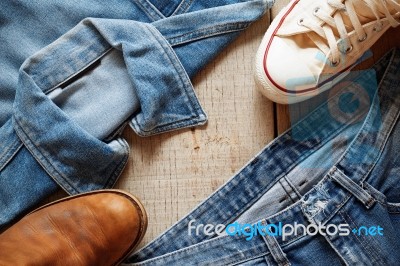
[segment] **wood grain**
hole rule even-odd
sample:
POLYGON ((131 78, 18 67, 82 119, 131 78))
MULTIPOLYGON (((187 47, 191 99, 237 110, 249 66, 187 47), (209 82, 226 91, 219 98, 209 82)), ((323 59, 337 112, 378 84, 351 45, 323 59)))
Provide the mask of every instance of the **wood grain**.
POLYGON ((124 189, 139 197, 148 211, 149 221, 148 231, 142 244, 149 242, 181 218, 224 183, 249 160, 274 138, 274 119, 273 104, 259 93, 256 89, 253 77, 253 61, 260 42, 269 24, 269 13, 247 30, 198 75, 194 80, 195 89, 201 103, 208 115, 209 121, 207 125, 199 128, 183 130, 178 132, 163 134, 147 138, 141 138, 128 129, 123 133, 131 147, 131 155, 128 165, 118 183, 116 188, 124 189))

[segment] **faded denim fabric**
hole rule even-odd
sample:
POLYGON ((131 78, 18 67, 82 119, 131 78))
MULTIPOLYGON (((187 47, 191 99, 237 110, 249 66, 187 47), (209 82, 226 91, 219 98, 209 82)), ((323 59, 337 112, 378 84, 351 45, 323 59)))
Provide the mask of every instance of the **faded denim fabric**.
POLYGON ((398 265, 400 258, 400 156, 400 50, 393 50, 385 56, 370 70, 354 72, 334 88, 336 94, 285 133, 272 142, 224 185, 189 214, 148 245, 134 254, 126 261, 125 265, 326 265, 398 265), (254 234, 252 239, 246 240, 254 225, 279 225, 301 224, 307 226, 348 224, 350 229, 347 235, 307 234, 301 228, 298 234, 285 237, 272 229, 271 234, 254 234), (241 231, 242 235, 219 234, 214 230, 205 231, 205 227, 190 231, 189 225, 227 225, 236 223, 249 226, 247 231, 241 231), (361 233, 364 226, 369 228, 382 227, 382 235, 361 233))
POLYGON ((7 1, 0 10, 0 68, 2 72, 0 83, 0 227, 6 226, 33 207, 60 186, 71 194, 112 187, 127 162, 129 151, 128 143, 118 135, 127 123, 138 135, 145 136, 206 123, 206 117, 196 97, 190 78, 251 23, 262 16, 274 1, 260 0, 189 0, 164 1, 152 0, 116 1, 91 1, 77 2, 55 0, 35 2, 7 1))

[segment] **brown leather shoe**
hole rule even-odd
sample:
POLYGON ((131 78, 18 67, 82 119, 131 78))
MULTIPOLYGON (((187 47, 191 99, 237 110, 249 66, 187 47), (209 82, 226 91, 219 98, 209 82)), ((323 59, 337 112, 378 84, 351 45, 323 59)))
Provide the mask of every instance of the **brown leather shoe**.
POLYGON ((28 215, 0 235, 0 265, 80 265, 116 265, 120 263, 133 251, 144 235, 147 228, 147 216, 141 202, 126 192, 115 190, 101 190, 65 198, 41 207, 28 215))

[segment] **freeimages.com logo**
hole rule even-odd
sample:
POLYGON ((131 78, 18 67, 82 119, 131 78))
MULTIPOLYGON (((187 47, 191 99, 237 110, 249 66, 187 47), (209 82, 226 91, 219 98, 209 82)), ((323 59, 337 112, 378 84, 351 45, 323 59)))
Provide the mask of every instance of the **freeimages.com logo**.
POLYGON ((197 220, 191 220, 188 225, 188 235, 197 235, 195 236, 204 235, 211 236, 216 235, 220 236, 224 235, 235 236, 243 236, 248 241, 252 240, 255 236, 265 236, 267 235, 276 237, 279 236, 284 240, 291 236, 303 236, 308 235, 313 236, 319 234, 323 236, 329 235, 330 236, 336 235, 343 236, 347 236, 352 233, 359 236, 363 235, 368 236, 383 236, 384 232, 383 228, 380 226, 359 226, 361 227, 351 229, 350 224, 341 224, 337 225, 333 224, 324 225, 320 224, 310 224, 306 226, 298 223, 290 224, 284 224, 280 222, 277 224, 268 224, 264 222, 259 222, 255 224, 243 224, 236 222, 226 226, 222 224, 215 225, 209 224, 195 224, 197 220))

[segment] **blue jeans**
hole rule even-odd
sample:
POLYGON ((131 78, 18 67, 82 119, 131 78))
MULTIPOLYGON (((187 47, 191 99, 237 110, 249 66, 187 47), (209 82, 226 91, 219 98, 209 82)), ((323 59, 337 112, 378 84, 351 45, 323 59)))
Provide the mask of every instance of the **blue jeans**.
POLYGON ((60 186, 68 193, 74 194, 113 186, 128 160, 129 146, 119 134, 127 124, 139 135, 145 136, 197 125, 204 124, 207 118, 196 97, 190 78, 243 30, 262 15, 272 4, 273 0, 177 0, 171 1, 149 0, 118 0, 104 1, 90 0, 82 2, 54 0, 37 2, 17 1, 5 1, 0 12, 0 66, 1 70, 0 89, 0 229, 31 209, 60 186))
POLYGON ((400 156, 400 50, 393 50, 384 57, 370 70, 355 72, 334 88, 338 93, 270 144, 224 185, 189 214, 151 243, 130 257, 124 265, 328 265, 398 265, 400 258, 400 156))

